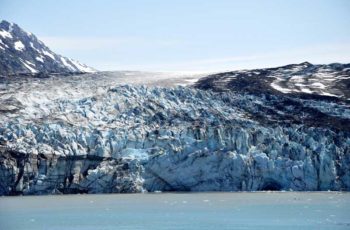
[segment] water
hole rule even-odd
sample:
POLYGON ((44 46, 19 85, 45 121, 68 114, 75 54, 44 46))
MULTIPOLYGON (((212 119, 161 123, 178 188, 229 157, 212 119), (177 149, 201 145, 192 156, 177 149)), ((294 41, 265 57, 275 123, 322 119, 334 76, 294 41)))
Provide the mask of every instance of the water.
POLYGON ((141 194, 86 195, 43 196, 5 197, 0 198, 0 230, 38 229, 53 230, 71 230, 150 229, 268 229, 315 229, 319 230, 328 229, 350 229, 350 193, 324 192, 320 193, 268 192, 260 192, 256 193, 175 193, 141 194))

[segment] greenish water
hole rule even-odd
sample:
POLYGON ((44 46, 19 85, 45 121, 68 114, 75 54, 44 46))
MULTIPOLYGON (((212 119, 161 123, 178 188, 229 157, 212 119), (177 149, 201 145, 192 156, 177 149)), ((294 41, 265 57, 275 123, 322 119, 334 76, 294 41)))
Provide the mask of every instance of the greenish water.
POLYGON ((311 193, 305 192, 259 192, 255 193, 168 193, 144 194, 83 195, 45 196, 7 197, 0 197, 0 230, 30 230, 34 229, 53 230, 77 230, 144 229, 262 229, 350 229, 350 193, 324 192, 311 193))

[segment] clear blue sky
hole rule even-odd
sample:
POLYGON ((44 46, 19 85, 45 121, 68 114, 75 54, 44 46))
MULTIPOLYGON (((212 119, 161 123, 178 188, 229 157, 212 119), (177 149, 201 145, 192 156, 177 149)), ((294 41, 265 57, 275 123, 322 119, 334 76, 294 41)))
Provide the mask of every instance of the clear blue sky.
POLYGON ((0 0, 0 18, 17 23, 26 30, 34 33, 54 51, 63 55, 76 59, 100 70, 126 70, 210 71, 272 66, 305 61, 316 63, 343 62, 350 62, 350 0, 207 0, 58 0, 0 0))

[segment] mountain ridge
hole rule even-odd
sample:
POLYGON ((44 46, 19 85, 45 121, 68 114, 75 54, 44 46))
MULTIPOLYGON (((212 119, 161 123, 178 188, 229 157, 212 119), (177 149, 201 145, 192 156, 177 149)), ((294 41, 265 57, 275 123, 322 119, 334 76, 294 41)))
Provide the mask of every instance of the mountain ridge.
POLYGON ((0 23, 0 75, 6 76, 26 74, 30 74, 33 75, 43 73, 78 73, 95 72, 96 70, 75 60, 57 54, 52 51, 41 41, 33 34, 25 31, 15 23, 11 23, 3 19, 0 23))
POLYGON ((195 87, 201 89, 211 89, 215 91, 233 91, 242 93, 247 92, 257 94, 266 93, 284 95, 292 95, 304 97, 310 97, 337 98, 340 100, 350 101, 350 64, 333 63, 327 64, 312 64, 309 62, 303 62, 298 64, 291 64, 277 67, 256 69, 230 71, 213 74, 203 78, 196 82, 195 87))

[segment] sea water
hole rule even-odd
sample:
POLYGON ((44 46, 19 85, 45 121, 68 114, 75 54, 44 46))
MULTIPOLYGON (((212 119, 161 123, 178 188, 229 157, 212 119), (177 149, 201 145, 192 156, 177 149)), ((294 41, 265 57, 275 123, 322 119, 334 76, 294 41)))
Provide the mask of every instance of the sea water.
POLYGON ((315 229, 319 230, 326 229, 350 229, 350 193, 336 192, 251 192, 235 193, 165 193, 90 195, 25 196, 21 197, 0 197, 0 230, 25 230, 97 230, 126 229, 215 229, 315 229))

